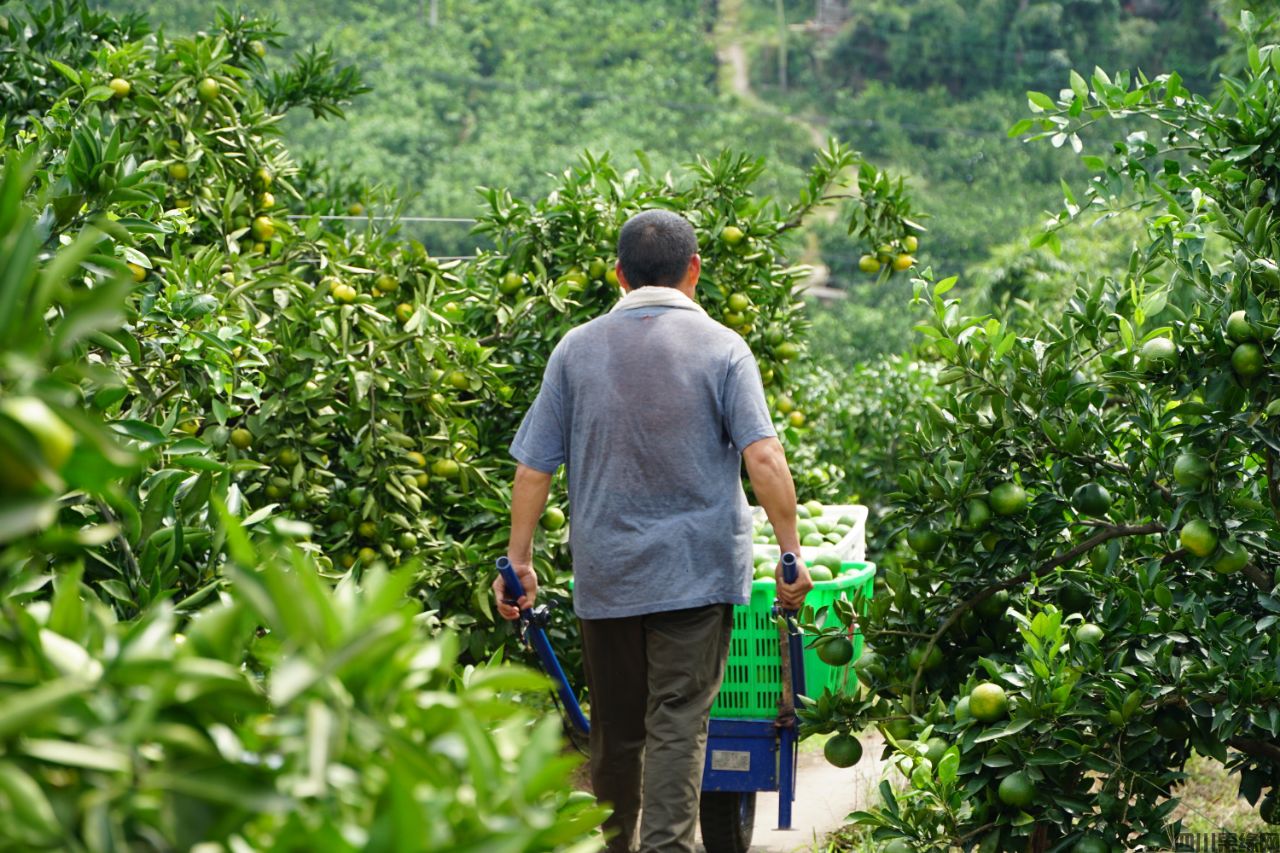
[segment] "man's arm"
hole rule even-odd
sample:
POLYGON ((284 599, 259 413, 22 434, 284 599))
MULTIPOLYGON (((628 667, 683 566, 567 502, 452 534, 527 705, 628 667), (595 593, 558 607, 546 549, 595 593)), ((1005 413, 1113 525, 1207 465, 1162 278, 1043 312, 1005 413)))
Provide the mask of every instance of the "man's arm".
POLYGON ((506 593, 501 577, 496 578, 493 585, 499 613, 506 620, 516 620, 519 616, 519 609, 532 607, 537 594, 537 579, 532 567, 534 533, 547 501, 552 475, 518 463, 512 487, 511 532, 507 554, 527 594, 519 600, 518 607, 505 603, 506 593))
MULTIPOLYGON (((772 525, 782 553, 790 551, 800 558, 800 543, 796 527, 796 499, 794 483, 788 467, 783 447, 776 437, 768 437, 752 443, 743 450, 743 457, 754 493, 772 525)), ((785 608, 798 609, 813 586, 807 567, 801 559, 796 581, 791 584, 785 583, 780 570, 776 573, 777 597, 785 608)))

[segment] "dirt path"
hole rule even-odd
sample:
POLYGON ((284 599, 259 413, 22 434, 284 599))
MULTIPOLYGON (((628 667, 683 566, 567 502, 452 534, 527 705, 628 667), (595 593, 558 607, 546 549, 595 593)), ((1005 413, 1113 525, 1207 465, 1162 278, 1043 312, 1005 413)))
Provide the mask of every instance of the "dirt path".
POLYGON ((844 825, 846 816, 851 812, 865 807, 875 800, 877 787, 886 768, 878 759, 884 743, 878 733, 863 734, 864 758, 852 768, 839 769, 826 762, 820 751, 805 751, 800 754, 796 802, 793 806, 793 830, 777 831, 778 794, 764 793, 757 795, 755 828, 751 850, 755 853, 795 853, 822 850, 823 838, 844 825))

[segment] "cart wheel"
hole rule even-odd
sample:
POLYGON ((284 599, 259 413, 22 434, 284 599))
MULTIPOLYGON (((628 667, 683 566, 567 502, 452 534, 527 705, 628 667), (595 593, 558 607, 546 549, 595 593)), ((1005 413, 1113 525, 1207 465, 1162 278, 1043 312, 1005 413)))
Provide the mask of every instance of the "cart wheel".
POLYGON ((748 853, 753 835, 756 800, 756 792, 719 792, 710 791, 701 793, 700 808, 700 822, 703 844, 708 853, 748 853))

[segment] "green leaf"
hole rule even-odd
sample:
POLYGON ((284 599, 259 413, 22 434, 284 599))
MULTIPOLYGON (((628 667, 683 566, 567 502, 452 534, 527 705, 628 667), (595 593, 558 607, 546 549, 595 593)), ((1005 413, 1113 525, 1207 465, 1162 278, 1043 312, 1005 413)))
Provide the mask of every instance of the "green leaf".
POLYGON ((79 73, 66 64, 55 59, 50 58, 48 62, 71 83, 76 86, 80 86, 81 82, 79 73))
POLYGON ((132 764, 128 754, 120 750, 61 740, 29 738, 23 741, 20 748, 22 752, 29 756, 46 762, 92 770, 124 774, 130 771, 132 764))
POLYGON ((1085 80, 1079 73, 1073 69, 1069 72, 1070 86, 1074 94, 1082 100, 1087 100, 1089 91, 1088 83, 1085 80))
POLYGON ((45 715, 66 701, 88 691, 91 683, 79 678, 63 677, 26 690, 13 693, 0 700, 0 739, 7 738, 22 731, 29 723, 45 715))
POLYGON ((1056 109, 1056 104, 1049 96, 1043 93, 1035 91, 1027 91, 1027 97, 1029 106, 1033 112, 1038 112, 1052 111, 1056 109))

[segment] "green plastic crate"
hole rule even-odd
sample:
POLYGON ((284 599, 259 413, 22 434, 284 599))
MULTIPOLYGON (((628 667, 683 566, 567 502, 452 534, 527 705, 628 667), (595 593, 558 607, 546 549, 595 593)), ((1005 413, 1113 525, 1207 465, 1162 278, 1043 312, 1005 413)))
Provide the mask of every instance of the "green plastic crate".
MULTIPOLYGON (((770 719, 777 714, 781 680, 778 631, 772 613, 776 588, 773 578, 753 581, 750 606, 734 608, 734 623, 725 675, 719 695, 712 707, 711 717, 770 719)), ((874 586, 875 564, 867 562, 846 562, 844 571, 833 580, 816 582, 806 599, 806 605, 817 609, 830 605, 838 598, 852 599, 859 590, 867 601, 871 599, 874 586)), ((844 667, 832 667, 822 662, 814 649, 806 648, 804 654, 806 695, 816 697, 829 687, 834 693, 856 689, 856 678, 844 667)), ((862 654, 863 638, 860 631, 853 636, 855 661, 862 654)))

